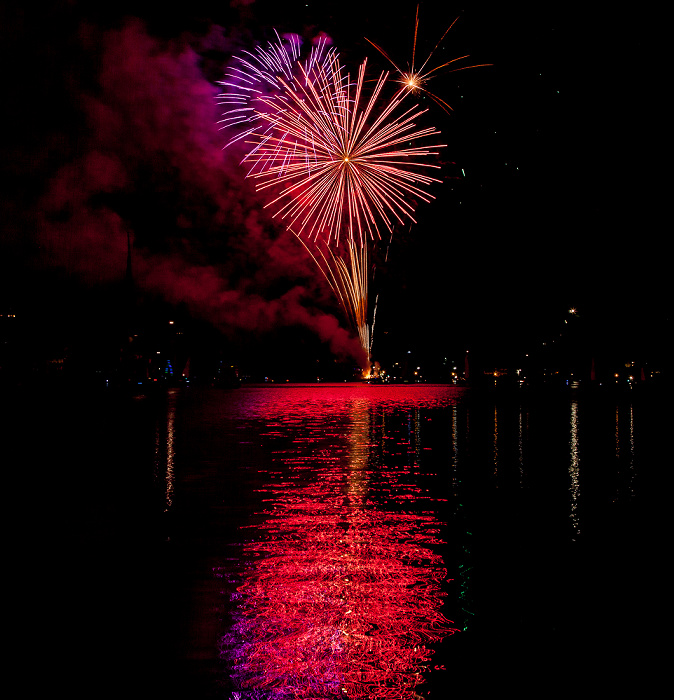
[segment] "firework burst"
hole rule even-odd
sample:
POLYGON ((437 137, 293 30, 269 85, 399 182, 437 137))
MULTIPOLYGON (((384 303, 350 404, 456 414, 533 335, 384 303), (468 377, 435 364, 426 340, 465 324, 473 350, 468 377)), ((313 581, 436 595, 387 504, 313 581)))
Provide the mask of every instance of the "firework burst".
MULTIPOLYGON (((217 82, 224 90, 217 95, 217 103, 225 107, 222 117, 218 122, 222 129, 235 128, 235 133, 224 146, 227 147, 251 134, 265 124, 263 113, 259 108, 259 100, 271 94, 276 94, 283 89, 283 81, 292 81, 298 70, 302 56, 302 46, 300 38, 295 34, 286 35, 284 41, 276 32, 277 42, 268 42, 266 46, 259 46, 253 51, 243 51, 242 55, 234 57, 233 64, 226 69, 224 80, 217 82)), ((304 64, 306 70, 311 72, 315 66, 323 64, 330 65, 336 57, 336 51, 328 46, 325 38, 320 37, 312 46, 304 64)))
POLYGON ((439 180, 427 173, 439 167, 431 161, 443 144, 428 146, 421 141, 440 133, 433 127, 419 128, 415 122, 426 110, 403 104, 411 91, 403 86, 390 99, 383 96, 389 73, 382 73, 371 90, 365 91, 366 61, 361 64, 355 81, 343 68, 335 51, 320 43, 312 48, 307 60, 301 60, 297 37, 246 53, 227 72, 218 102, 225 107, 221 128, 236 128, 226 146, 239 142, 246 146, 243 161, 258 190, 270 193, 266 205, 304 245, 332 289, 358 333, 363 350, 370 359, 373 325, 368 322, 369 247, 381 238, 383 228, 391 233, 397 223, 413 219, 416 203, 433 199, 426 188, 439 180))
POLYGON ((277 193, 265 206, 277 208, 273 216, 279 217, 298 235, 310 240, 320 239, 337 244, 343 236, 359 245, 381 238, 381 226, 391 232, 395 223, 412 219, 417 200, 430 201, 433 197, 423 188, 439 180, 427 174, 428 170, 439 167, 428 161, 445 144, 432 146, 412 145, 422 138, 439 134, 435 127, 417 128, 415 120, 426 111, 415 106, 402 110, 401 106, 408 92, 400 89, 388 102, 381 98, 388 74, 381 74, 369 96, 364 96, 366 61, 361 64, 356 81, 352 82, 335 57, 329 64, 316 64, 309 70, 300 65, 302 79, 290 81, 280 78, 284 91, 278 95, 260 98, 259 116, 266 128, 249 132, 247 140, 250 150, 244 160, 250 165, 249 176, 255 179, 258 190, 274 189, 277 193))
MULTIPOLYGON (((402 89, 414 93, 422 93, 428 96, 446 111, 453 111, 450 105, 425 87, 431 78, 435 77, 436 74, 449 66, 469 57, 469 55, 460 56, 432 68, 427 68, 430 60, 458 19, 456 18, 445 31, 431 52, 419 68, 416 67, 416 51, 419 23, 419 5, 417 5, 414 29, 414 35, 412 51, 412 57, 408 70, 401 69, 392 59, 385 50, 371 40, 365 39, 393 65, 399 77, 397 82, 401 85, 402 89)), ((492 64, 476 64, 471 66, 459 66, 443 72, 455 72, 472 68, 487 66, 492 64)))

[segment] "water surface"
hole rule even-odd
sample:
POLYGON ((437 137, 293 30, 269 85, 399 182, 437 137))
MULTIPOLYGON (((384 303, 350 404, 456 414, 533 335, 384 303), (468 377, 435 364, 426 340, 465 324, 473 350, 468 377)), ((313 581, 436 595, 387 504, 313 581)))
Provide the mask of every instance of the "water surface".
POLYGON ((668 440, 667 417, 649 396, 480 394, 456 387, 425 385, 381 386, 343 385, 247 386, 230 390, 182 388, 135 396, 42 397, 38 406, 22 396, 23 436, 41 436, 31 443, 14 440, 14 462, 35 465, 35 482, 21 487, 24 520, 41 523, 23 549, 42 573, 30 603, 40 609, 41 628, 27 630, 29 638, 58 630, 61 649, 73 663, 58 662, 54 678, 69 678, 73 689, 101 696, 103 685, 133 687, 155 697, 216 698, 444 698, 447 691, 569 682, 569 669, 609 680, 625 674, 624 663, 634 664, 635 641, 648 633, 643 601, 650 584, 642 564, 654 537, 653 496, 668 440))

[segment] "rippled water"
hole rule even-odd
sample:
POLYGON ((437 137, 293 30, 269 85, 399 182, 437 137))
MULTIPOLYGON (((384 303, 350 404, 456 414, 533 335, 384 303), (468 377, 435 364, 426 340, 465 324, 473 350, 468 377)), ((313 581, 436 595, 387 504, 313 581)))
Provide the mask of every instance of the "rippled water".
POLYGON ((216 570, 234 588, 231 626, 222 636, 220 649, 239 697, 371 697, 379 693, 398 698, 413 698, 422 675, 432 663, 432 645, 455 633, 455 625, 442 612, 447 567, 436 546, 443 544, 438 503, 448 500, 445 485, 435 474, 421 476, 423 443, 420 438, 422 406, 456 404, 461 392, 436 389, 408 390, 338 387, 291 389, 240 393, 236 407, 239 419, 270 452, 271 462, 257 469, 264 482, 258 489, 263 505, 254 513, 264 519, 244 527, 241 560, 216 570))
MULTIPOLYGON (((631 654, 633 640, 646 634, 646 617, 637 599, 646 594, 648 578, 636 571, 653 538, 652 497, 668 444, 668 419, 652 397, 560 395, 542 397, 483 395, 447 385, 375 386, 344 384, 204 390, 181 389, 130 398, 93 397, 63 404, 54 396, 30 410, 43 441, 17 448, 14 458, 41 461, 32 500, 46 527, 28 548, 34 561, 46 561, 42 590, 51 592, 43 631, 58 629, 73 661, 71 686, 102 696, 103 680, 156 697, 213 698, 441 698, 448 690, 567 682, 569 669, 612 678, 631 654)), ((61 662, 55 676, 70 675, 61 662)))

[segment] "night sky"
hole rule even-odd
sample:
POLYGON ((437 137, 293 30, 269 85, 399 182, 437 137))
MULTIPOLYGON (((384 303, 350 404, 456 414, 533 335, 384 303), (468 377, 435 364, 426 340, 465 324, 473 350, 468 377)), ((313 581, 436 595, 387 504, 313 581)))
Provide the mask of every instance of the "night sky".
MULTIPOLYGON (((402 66, 410 59, 415 7, 367 0, 338 2, 196 1, 180 5, 125 1, 91 11, 87 2, 42 3, 41 13, 4 6, 0 23, 4 70, 0 272, 0 313, 21 316, 24 330, 46 355, 88 343, 94 335, 109 343, 128 319, 126 300, 127 240, 133 241, 134 321, 144 327, 173 316, 190 328, 202 348, 213 345, 237 362, 281 363, 352 357, 356 345, 335 302, 298 244, 269 215, 217 128, 216 82, 235 53, 272 39, 274 31, 329 36, 352 72, 367 55, 372 76, 389 65, 364 39, 376 41, 402 66)), ((505 364, 555 334, 571 306, 605 348, 647 360, 661 355, 671 318, 660 158, 658 69, 653 57, 655 17, 621 10, 576 10, 543 2, 534 12, 481 3, 421 3, 418 55, 427 54, 457 15, 459 19, 437 52, 438 61, 470 54, 466 62, 494 65, 438 76, 429 87, 455 108, 449 115, 428 100, 427 122, 443 131, 443 182, 430 189, 436 200, 417 209, 418 224, 396 229, 386 265, 377 267, 374 290, 379 292, 374 352, 390 363, 408 349, 427 359, 471 349, 505 364)))

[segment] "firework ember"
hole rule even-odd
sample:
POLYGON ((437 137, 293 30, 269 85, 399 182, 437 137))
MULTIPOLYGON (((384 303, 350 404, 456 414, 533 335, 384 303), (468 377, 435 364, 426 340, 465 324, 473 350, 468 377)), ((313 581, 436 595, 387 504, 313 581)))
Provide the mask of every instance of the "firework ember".
MULTIPOLYGON (((417 42, 419 22, 419 7, 417 4, 411 62, 408 70, 403 70, 394 62, 384 49, 372 41, 366 38, 369 43, 373 46, 392 64, 399 76, 398 82, 402 85, 402 89, 415 93, 420 92, 425 94, 447 111, 452 111, 451 107, 447 102, 428 90, 425 86, 430 79, 438 72, 459 61, 469 57, 468 55, 461 56, 431 68, 427 68, 428 63, 449 32, 457 21, 458 17, 452 22, 423 63, 420 68, 415 68, 417 42)), ((455 72, 471 68, 492 65, 490 64, 477 64, 470 66, 460 66, 444 72, 455 72)))

